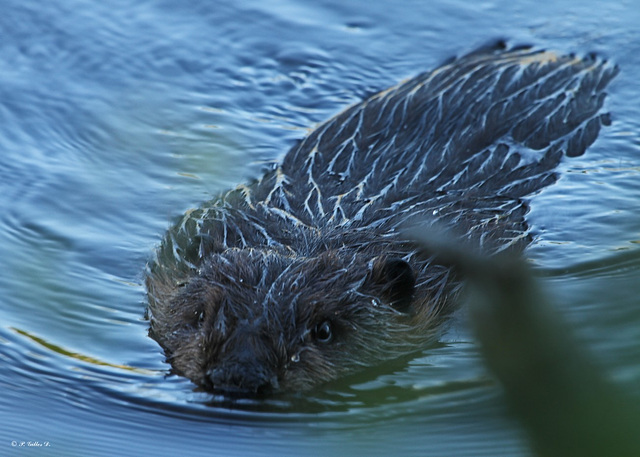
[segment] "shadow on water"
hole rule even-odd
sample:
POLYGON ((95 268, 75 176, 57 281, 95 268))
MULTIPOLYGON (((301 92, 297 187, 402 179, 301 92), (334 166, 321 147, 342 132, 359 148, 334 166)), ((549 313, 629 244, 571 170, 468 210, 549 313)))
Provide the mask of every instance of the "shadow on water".
POLYGON ((536 276, 543 278, 556 278, 565 276, 577 278, 581 278, 595 276, 608 276, 614 274, 623 274, 626 270, 640 270, 640 255, 638 250, 631 249, 612 254, 600 259, 590 260, 575 263, 567 267, 557 268, 545 268, 535 269, 536 276))

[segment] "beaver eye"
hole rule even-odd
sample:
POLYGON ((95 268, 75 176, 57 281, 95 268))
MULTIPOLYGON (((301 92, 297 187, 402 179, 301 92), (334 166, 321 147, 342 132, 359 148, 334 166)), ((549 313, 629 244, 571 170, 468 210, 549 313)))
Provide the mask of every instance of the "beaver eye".
POLYGON ((333 338, 333 334, 332 323, 328 320, 326 320, 318 324, 317 324, 314 330, 314 338, 319 342, 325 344, 330 342, 333 338))

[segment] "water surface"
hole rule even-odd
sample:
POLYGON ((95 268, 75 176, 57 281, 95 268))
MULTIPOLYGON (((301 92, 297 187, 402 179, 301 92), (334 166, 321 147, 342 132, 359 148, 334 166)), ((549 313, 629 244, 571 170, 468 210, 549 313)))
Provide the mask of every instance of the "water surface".
POLYGON ((640 395, 640 284, 640 91, 636 82, 640 71, 640 9, 633 0, 604 5, 599 2, 474 2, 296 1, 292 0, 191 2, 166 1, 48 2, 5 0, 0 21, 0 306, 0 455, 129 455, 313 455, 530 456, 524 434, 506 413, 499 387, 486 372, 462 311, 438 344, 411 359, 328 388, 294 404, 273 402, 260 408, 230 408, 209 404, 209 396, 195 392, 188 381, 170 376, 159 347, 146 336, 144 269, 164 231, 177 216, 235 185, 260 176, 265 165, 279 159, 315 125, 364 97, 495 38, 578 54, 594 51, 619 63, 621 72, 611 85, 606 105, 614 120, 584 156, 563 163, 561 181, 532 198, 529 221, 538 240, 528 251, 563 316, 616 381, 640 395), (43 444, 39 451, 26 451, 30 444, 43 444))

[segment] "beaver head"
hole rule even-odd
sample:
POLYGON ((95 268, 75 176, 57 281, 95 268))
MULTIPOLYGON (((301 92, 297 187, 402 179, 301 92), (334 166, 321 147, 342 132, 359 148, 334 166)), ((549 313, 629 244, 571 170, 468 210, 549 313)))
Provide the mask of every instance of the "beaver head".
POLYGON ((175 372, 189 378, 205 390, 227 394, 250 395, 282 391, 300 391, 355 371, 380 360, 391 359, 414 348, 415 340, 406 337, 406 329, 412 329, 424 339, 428 310, 418 309, 412 301, 416 276, 410 264, 403 259, 330 251, 309 258, 258 249, 228 249, 210 256, 194 276, 175 290, 165 316, 152 315, 152 336, 163 345, 175 372), (160 322, 170 323, 171 328, 162 327, 160 322), (404 338, 396 337, 400 331, 404 338))

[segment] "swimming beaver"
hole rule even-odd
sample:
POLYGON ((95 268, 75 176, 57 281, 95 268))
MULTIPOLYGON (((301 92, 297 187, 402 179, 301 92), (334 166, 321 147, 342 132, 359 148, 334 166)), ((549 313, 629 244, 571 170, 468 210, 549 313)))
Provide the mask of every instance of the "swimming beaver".
POLYGON ((450 267, 438 264, 405 239, 400 228, 431 220, 460 234, 485 251, 522 250, 530 240, 524 216, 528 209, 523 199, 558 179, 554 170, 563 156, 580 156, 595 139, 601 126, 611 123, 607 114, 601 114, 605 87, 617 72, 617 67, 595 57, 564 56, 524 47, 509 49, 503 44, 485 47, 368 98, 328 120, 288 152, 283 161, 254 183, 240 186, 186 214, 165 236, 145 279, 149 298, 150 335, 163 347, 174 372, 187 377, 204 390, 240 396, 302 390, 420 348, 422 343, 432 339, 440 321, 453 309, 460 282, 450 267))

